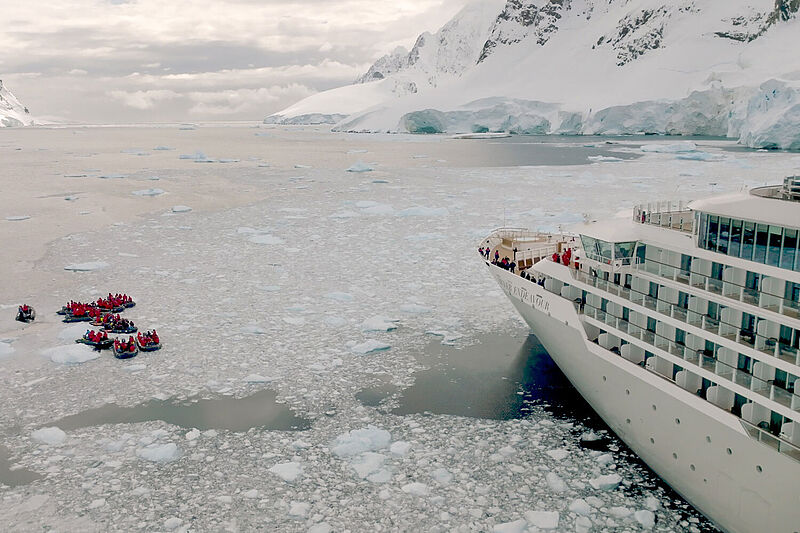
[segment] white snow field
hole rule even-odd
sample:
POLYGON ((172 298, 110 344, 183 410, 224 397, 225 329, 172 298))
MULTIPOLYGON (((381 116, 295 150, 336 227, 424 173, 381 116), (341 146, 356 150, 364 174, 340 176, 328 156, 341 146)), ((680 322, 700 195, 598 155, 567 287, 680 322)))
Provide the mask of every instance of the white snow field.
POLYGON ((719 156, 709 161, 678 160, 672 150, 642 151, 642 145, 669 143, 662 138, 593 139, 568 137, 458 140, 437 136, 335 134, 308 128, 262 127, 270 136, 254 136, 252 127, 198 127, 188 130, 156 128, 50 129, 0 130, 0 177, 16 145, 39 187, 12 201, 34 216, 24 223, 1 220, 0 244, 14 249, 16 241, 43 242, 41 254, 23 262, 3 257, 1 339, 14 339, 13 351, 0 357, 0 445, 8 449, 12 467, 33 470, 43 478, 25 485, 0 488, 0 515, 9 530, 134 531, 191 529, 197 531, 581 531, 652 530, 685 532, 705 530, 709 524, 654 480, 615 440, 605 452, 581 448, 580 436, 589 429, 580 420, 556 418, 536 404, 523 419, 493 420, 429 414, 393 415, 394 398, 375 408, 360 404, 355 394, 380 382, 408 388, 427 363, 420 351, 445 341, 458 347, 478 343, 485 334, 525 331, 518 316, 475 253, 482 236, 501 224, 545 229, 615 214, 639 201, 687 198, 776 182, 800 167, 796 154, 745 150, 728 141, 692 140, 697 151, 719 156), (134 406, 155 399, 243 397, 267 389, 312 424, 307 431, 275 431, 257 428, 238 433, 211 427, 180 427, 158 420, 74 428, 61 418, 108 404, 134 406), (110 291, 135 294, 137 306, 124 312, 143 329, 157 328, 165 348, 125 362, 71 343, 85 326, 63 325, 55 312, 67 300, 95 298, 110 291), (542 141, 575 164, 556 166, 495 166, 510 152, 542 149, 542 141), (130 176, 124 180, 92 180, 85 188, 62 176, 100 167, 130 176), (240 161, 211 168, 177 156, 200 149, 240 161), (132 195, 154 174, 162 176, 169 194, 143 199, 132 195), (13 310, 22 300, 37 307, 37 322, 26 326, 13 321, 13 310), (174 146, 144 158, 119 154, 126 146, 174 146), (364 156, 352 149, 367 150, 375 170, 365 174, 345 171, 364 156), (41 196, 85 190, 75 203, 41 196), (588 160, 589 155, 634 159, 610 162, 588 160), (192 205, 193 210, 173 215, 172 205, 192 205), (282 241, 250 242, 253 236, 279 237, 282 241), (66 434, 35 433, 56 425, 66 434), (362 213, 381 204, 394 209, 362 213))
POLYGON ((645 133, 728 136, 752 147, 800 149, 800 53, 800 21, 797 2, 782 0, 687 0, 679 2, 652 0, 493 1, 484 0, 471 3, 435 34, 421 33, 411 51, 400 48, 379 59, 355 84, 315 94, 265 119, 269 123, 330 123, 340 131, 472 133, 499 132, 538 134, 555 133, 611 134, 645 133))

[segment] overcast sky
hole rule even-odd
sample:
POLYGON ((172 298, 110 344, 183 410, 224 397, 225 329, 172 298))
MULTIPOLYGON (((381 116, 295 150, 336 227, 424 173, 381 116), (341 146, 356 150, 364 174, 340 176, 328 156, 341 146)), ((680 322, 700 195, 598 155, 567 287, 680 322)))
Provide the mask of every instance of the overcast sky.
POLYGON ((374 60, 399 45, 410 47, 420 32, 436 30, 470 0, 21 0, 4 2, 0 50, 0 78, 35 117, 61 121, 99 123, 167 121, 259 119, 317 91, 347 84, 365 71, 374 60))

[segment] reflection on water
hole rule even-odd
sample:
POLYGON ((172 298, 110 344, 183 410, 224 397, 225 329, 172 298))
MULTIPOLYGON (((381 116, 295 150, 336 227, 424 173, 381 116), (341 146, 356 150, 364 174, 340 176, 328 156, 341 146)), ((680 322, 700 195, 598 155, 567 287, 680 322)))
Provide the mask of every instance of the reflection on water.
POLYGON ((434 342, 417 358, 430 369, 416 374, 414 385, 402 391, 391 385, 382 385, 363 390, 356 396, 364 405, 375 406, 399 392, 399 405, 391 411, 396 414, 422 413, 447 414, 492 419, 515 419, 527 416, 533 403, 547 406, 554 415, 582 419, 597 416, 564 376, 535 337, 524 331, 514 334, 492 334, 482 337, 479 343, 461 349, 434 342))
POLYGON ((264 390, 249 396, 237 399, 226 397, 180 402, 169 400, 152 400, 142 404, 126 407, 110 404, 73 415, 45 424, 45 426, 57 426, 66 431, 78 428, 107 424, 134 423, 159 420, 186 428, 230 430, 236 432, 242 432, 254 428, 289 431, 309 429, 310 424, 309 420, 296 416, 289 407, 276 401, 276 392, 268 390, 264 390))
POLYGON ((12 468, 13 466, 9 459, 11 454, 7 448, 0 446, 0 484, 12 487, 29 483, 40 478, 41 476, 31 471, 21 468, 12 468))

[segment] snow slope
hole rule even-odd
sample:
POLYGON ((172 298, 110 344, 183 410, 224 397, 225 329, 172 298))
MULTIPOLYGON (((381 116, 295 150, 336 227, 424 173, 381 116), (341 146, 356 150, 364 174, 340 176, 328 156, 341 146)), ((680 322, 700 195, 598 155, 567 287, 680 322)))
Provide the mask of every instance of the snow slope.
POLYGON ((423 34, 406 57, 400 50, 381 59, 354 85, 317 94, 275 115, 270 121, 291 122, 312 111, 330 118, 347 115, 335 128, 344 131, 479 132, 622 134, 627 133, 699 134, 735 137, 750 146, 800 149, 800 55, 796 54, 800 40, 797 0, 542 0, 510 0, 503 5, 491 0, 467 7, 433 36, 423 34))
POLYGON ((33 120, 28 111, 17 99, 3 84, 0 79, 0 127, 4 127, 25 126, 33 124, 33 120))

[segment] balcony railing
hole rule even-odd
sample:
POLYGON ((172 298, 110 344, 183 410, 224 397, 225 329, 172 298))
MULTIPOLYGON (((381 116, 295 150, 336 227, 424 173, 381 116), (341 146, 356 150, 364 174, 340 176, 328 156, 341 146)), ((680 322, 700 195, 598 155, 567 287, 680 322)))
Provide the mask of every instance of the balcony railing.
POLYGON ((633 210, 633 220, 639 223, 653 225, 688 233, 692 233, 694 224, 694 214, 683 201, 663 201, 636 205, 633 210))

